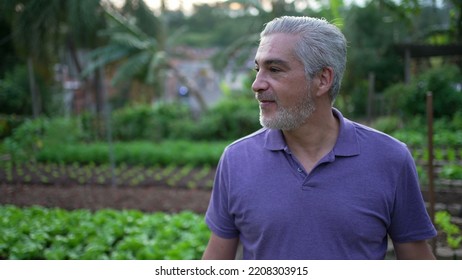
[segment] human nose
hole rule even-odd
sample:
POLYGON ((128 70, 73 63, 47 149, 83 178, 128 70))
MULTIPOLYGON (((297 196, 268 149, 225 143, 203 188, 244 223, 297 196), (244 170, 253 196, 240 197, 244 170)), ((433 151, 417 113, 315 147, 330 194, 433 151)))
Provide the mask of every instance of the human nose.
POLYGON ((269 85, 261 71, 260 71, 256 73, 256 74, 254 82, 252 84, 252 89, 255 93, 263 91, 267 89, 269 85))

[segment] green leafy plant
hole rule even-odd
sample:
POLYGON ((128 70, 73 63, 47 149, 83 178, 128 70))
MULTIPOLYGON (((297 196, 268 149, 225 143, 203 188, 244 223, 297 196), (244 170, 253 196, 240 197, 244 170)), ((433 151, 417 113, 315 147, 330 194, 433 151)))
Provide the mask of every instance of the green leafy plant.
POLYGON ((443 178, 459 180, 462 180, 462 166, 461 166, 457 164, 448 164, 444 166, 443 165, 441 172, 441 177, 443 178))
POLYGON ((119 211, 107 209, 91 212, 87 210, 80 210, 68 211, 56 208, 52 209, 37 206, 25 208, 21 208, 14 206, 0 206, 0 259, 82 259, 93 260, 116 259, 200 259, 210 234, 201 215, 186 211, 177 214, 155 213, 150 214, 135 210, 129 210, 119 211))
MULTIPOLYGON (((438 211, 435 215, 435 222, 438 227, 443 231, 446 236, 446 241, 449 247, 453 250, 459 249, 462 244, 462 236, 460 228, 458 226, 451 222, 451 215, 446 211, 438 211)), ((456 260, 456 256, 455 252, 453 256, 456 260)))

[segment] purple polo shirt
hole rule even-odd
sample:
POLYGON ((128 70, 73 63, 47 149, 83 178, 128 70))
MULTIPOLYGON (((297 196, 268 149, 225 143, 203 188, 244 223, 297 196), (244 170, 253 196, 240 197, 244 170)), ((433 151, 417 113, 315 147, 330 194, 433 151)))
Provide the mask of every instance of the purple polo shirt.
POLYGON ((387 234, 397 243, 429 239, 437 234, 427 214, 420 190, 414 162, 406 146, 390 136, 343 118, 340 112, 334 109, 334 113, 340 122, 339 136, 333 150, 320 160, 309 174, 291 153, 280 130, 262 129, 229 145, 225 150, 219 162, 210 204, 206 214, 206 223, 215 234, 224 238, 239 237, 244 249, 244 259, 384 259, 387 247, 387 234))

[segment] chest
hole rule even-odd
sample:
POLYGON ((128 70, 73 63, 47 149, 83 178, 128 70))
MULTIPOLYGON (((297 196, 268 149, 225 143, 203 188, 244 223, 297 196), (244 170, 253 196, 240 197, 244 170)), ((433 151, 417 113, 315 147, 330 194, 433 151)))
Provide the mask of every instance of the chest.
POLYGON ((390 223, 393 206, 393 192, 386 178, 380 179, 372 172, 356 172, 352 168, 343 168, 341 161, 316 167, 310 174, 306 174, 301 168, 291 164, 282 166, 277 170, 266 170, 262 168, 253 169, 254 174, 240 177, 232 186, 230 193, 230 210, 235 218, 235 223, 243 234, 247 233, 251 235, 260 236, 270 233, 275 236, 282 236, 286 233, 294 234, 300 236, 315 236, 322 238, 329 234, 332 238, 345 233, 352 234, 351 240, 357 239, 359 234, 363 239, 377 237, 379 241, 382 240, 390 223))

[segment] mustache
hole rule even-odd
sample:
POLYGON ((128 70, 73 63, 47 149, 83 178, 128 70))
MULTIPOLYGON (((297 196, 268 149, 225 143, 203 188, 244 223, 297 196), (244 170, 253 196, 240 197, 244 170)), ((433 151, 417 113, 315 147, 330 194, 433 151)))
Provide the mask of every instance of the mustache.
POLYGON ((262 93, 257 93, 255 94, 255 98, 259 101, 276 101, 276 97, 272 94, 267 92, 260 92, 262 93))

